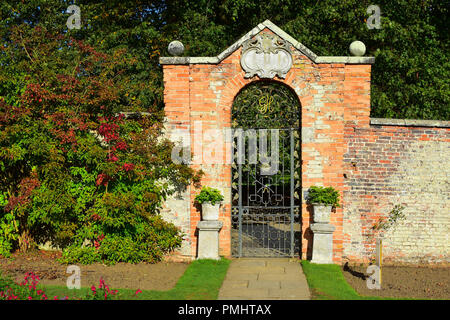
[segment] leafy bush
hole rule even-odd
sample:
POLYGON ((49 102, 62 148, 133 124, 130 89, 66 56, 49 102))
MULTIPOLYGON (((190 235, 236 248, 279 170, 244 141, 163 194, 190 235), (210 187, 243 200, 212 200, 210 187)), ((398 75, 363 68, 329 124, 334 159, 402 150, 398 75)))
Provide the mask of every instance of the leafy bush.
POLYGON ((340 206, 339 201, 339 192, 332 187, 311 186, 309 190, 308 199, 308 203, 313 204, 319 204, 330 205, 334 207, 338 207, 340 206))
POLYGON ((211 202, 212 205, 215 205, 216 202, 222 202, 224 198, 222 194, 221 194, 219 190, 209 187, 203 187, 200 192, 195 198, 195 201, 199 203, 200 204, 202 204, 206 202, 211 202))
POLYGON ((0 255, 7 257, 10 256, 10 251, 12 250, 14 241, 16 241, 18 237, 17 230, 18 232, 18 225, 12 212, 6 213, 1 210, 8 202, 7 194, 3 193, 0 193, 0 255))
POLYGON ((131 81, 133 74, 125 71, 140 62, 122 48, 107 54, 67 35, 53 34, 44 28, 21 25, 11 27, 10 40, 14 45, 5 46, 0 57, 0 64, 5 67, 0 70, 0 162, 0 254, 5 256, 17 249, 24 251, 48 240, 63 249, 62 261, 69 263, 116 262, 158 261, 166 253, 180 246, 182 236, 177 228, 160 217, 159 212, 163 202, 170 194, 198 179, 197 173, 185 165, 174 163, 171 159, 172 142, 161 138, 163 126, 163 114, 134 96, 146 92, 142 85, 131 81), (125 117, 124 110, 147 111, 147 116, 125 117))
POLYGON ((127 235, 123 235, 112 233, 98 237, 92 245, 83 246, 82 237, 63 251, 63 255, 59 260, 60 262, 70 264, 74 263, 87 264, 98 262, 103 262, 109 264, 113 264, 117 262, 126 262, 137 263, 141 261, 151 262, 155 262, 166 253, 180 246, 182 241, 182 237, 177 228, 171 224, 167 223, 160 216, 154 216, 150 224, 142 222, 136 225, 138 230, 127 235))

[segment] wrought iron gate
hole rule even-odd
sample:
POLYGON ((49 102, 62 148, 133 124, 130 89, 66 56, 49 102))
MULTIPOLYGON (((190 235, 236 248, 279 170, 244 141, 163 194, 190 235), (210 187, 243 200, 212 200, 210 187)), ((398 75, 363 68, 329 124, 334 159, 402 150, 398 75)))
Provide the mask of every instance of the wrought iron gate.
MULTIPOLYGON (((250 90, 256 91, 258 111, 254 118, 240 117, 234 114, 233 154, 232 175, 232 255, 236 257, 257 257, 268 256, 273 257, 298 255, 301 229, 300 224, 300 145, 300 131, 298 125, 298 117, 283 119, 267 115, 281 107, 273 104, 271 111, 267 104, 268 100, 274 103, 278 100, 286 103, 293 102, 279 94, 279 90, 287 90, 269 83, 250 90), (259 125, 263 124, 265 128, 253 128, 251 125, 260 115, 264 121, 256 121, 259 125), (261 112, 261 106, 265 105, 265 112, 261 112), (265 103, 261 104, 262 99, 265 103)), ((245 99, 248 113, 251 106, 250 99, 245 99)), ((298 102, 291 107, 291 110, 297 108, 298 102)), ((282 115, 288 111, 283 109, 282 115)), ((233 106, 235 111, 240 109, 233 106)))

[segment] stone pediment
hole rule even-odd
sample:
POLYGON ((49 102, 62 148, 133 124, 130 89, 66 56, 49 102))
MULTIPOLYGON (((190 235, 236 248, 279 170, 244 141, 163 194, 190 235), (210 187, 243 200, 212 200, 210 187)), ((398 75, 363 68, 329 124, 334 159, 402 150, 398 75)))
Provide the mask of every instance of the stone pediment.
MULTIPOLYGON (((304 45, 296 40, 277 26, 268 20, 266 20, 254 28, 217 56, 213 57, 160 57, 159 62, 164 65, 177 64, 218 64, 237 50, 242 47, 245 43, 253 38, 266 28, 270 30, 275 36, 291 45, 315 63, 320 64, 320 63, 361 64, 372 64, 376 61, 374 57, 333 56, 318 56, 304 45)), ((272 58, 275 59, 284 59, 282 58, 272 58)))

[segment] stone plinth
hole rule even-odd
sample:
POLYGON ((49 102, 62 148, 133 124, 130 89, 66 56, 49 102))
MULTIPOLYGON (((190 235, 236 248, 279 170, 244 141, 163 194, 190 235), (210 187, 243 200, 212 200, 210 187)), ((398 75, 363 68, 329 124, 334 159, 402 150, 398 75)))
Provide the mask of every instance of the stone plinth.
POLYGON ((311 262, 321 264, 332 264, 333 250, 333 233, 335 229, 335 226, 327 223, 314 223, 311 225, 311 229, 314 235, 313 238, 313 251, 312 258, 311 262))
POLYGON ((213 259, 218 260, 220 259, 219 252, 219 232, 223 225, 222 221, 200 221, 197 226, 198 230, 198 252, 197 259, 213 259))

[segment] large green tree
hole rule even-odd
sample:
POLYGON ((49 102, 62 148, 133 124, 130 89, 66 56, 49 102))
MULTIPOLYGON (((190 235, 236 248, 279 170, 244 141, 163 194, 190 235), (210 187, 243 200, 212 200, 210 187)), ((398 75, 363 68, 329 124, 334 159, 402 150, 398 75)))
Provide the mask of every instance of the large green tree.
POLYGON ((133 1, 87 1, 39 0, 17 1, 5 0, 1 6, 1 37, 7 42, 10 27, 24 22, 31 25, 42 25, 49 29, 70 33, 78 39, 82 39, 105 52, 126 46, 130 55, 138 57, 139 64, 128 70, 133 75, 133 81, 139 82, 143 88, 135 98, 134 106, 147 107, 151 105, 163 108, 161 68, 158 63, 158 56, 167 55, 167 45, 171 40, 180 39, 186 46, 185 55, 199 56, 216 55, 260 22, 269 19, 319 55, 348 55, 349 44, 355 40, 362 40, 367 46, 367 54, 376 57, 372 78, 372 117, 435 119, 450 120, 449 93, 449 51, 447 19, 449 6, 448 1, 432 0, 383 0, 375 3, 381 8, 381 28, 368 30, 366 22, 370 14, 365 11, 373 2, 369 0, 269 0, 265 1, 233 0, 219 1, 215 0, 133 1), (81 7, 82 29, 67 31, 66 21, 69 16, 65 11, 72 2, 81 7))
POLYGON ((370 15, 366 9, 375 2, 368 0, 359 1, 353 0, 287 0, 248 1, 246 0, 206 1, 179 1, 168 7, 166 12, 167 28, 172 34, 172 38, 180 38, 187 47, 186 55, 215 55, 260 22, 269 19, 319 55, 349 55, 349 44, 355 40, 362 40, 367 46, 367 55, 376 57, 372 75, 372 99, 371 104, 373 117, 435 119, 450 120, 450 92, 449 83, 450 67, 447 16, 448 18, 449 1, 431 0, 416 0, 376 1, 381 10, 381 29, 368 29, 366 22, 370 15))

